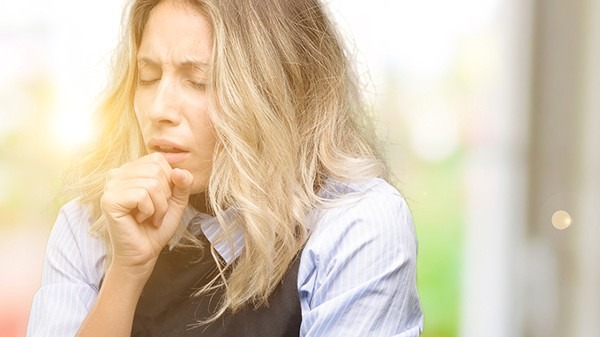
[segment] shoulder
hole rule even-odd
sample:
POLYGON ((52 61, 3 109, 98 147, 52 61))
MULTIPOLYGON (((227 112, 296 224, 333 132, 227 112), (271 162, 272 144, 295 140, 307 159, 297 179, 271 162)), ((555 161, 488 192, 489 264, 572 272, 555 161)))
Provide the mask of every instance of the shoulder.
POLYGON ((79 199, 73 199, 62 206, 59 211, 56 221, 52 229, 52 235, 56 236, 57 234, 68 235, 79 241, 88 237, 90 229, 94 221, 91 215, 91 211, 90 206, 80 203, 79 199))
POLYGON ((309 224, 311 235, 304 249, 302 256, 303 268, 327 270, 335 265, 343 264, 345 260, 358 258, 370 261, 396 260, 413 263, 416 259, 417 245, 413 220, 408 205, 400 192, 386 181, 376 178, 360 184, 339 184, 333 187, 336 195, 333 206, 315 210, 310 214, 309 224))
POLYGON ((382 179, 373 179, 362 184, 339 184, 329 188, 333 203, 331 207, 316 209, 310 217, 311 235, 302 252, 298 274, 298 291, 303 314, 303 332, 317 331, 316 335, 363 335, 375 332, 379 335, 405 335, 409 330, 418 334, 421 314, 416 286, 416 269, 417 245, 412 216, 405 200, 398 190, 382 179), (341 326, 330 323, 341 320, 357 323, 341 326))
POLYGON ((89 207, 75 199, 65 204, 60 210, 50 235, 45 254, 41 286, 34 297, 31 309, 28 328, 28 336, 43 336, 74 335, 85 316, 92 306, 99 290, 100 281, 103 275, 103 264, 106 254, 104 242, 90 235, 90 230, 93 220, 89 207))
MULTIPOLYGON (((90 230, 94 220, 91 214, 91 210, 88 205, 80 203, 78 199, 74 199, 62 206, 59 212, 55 223, 51 231, 46 250, 46 262, 48 271, 60 271, 55 273, 48 272, 47 275, 60 274, 64 276, 68 275, 71 280, 79 279, 92 284, 98 283, 103 271, 103 263, 106 256, 106 248, 103 240, 91 234, 90 230)), ((61 278, 55 277, 47 277, 48 283, 53 283, 61 278)))
POLYGON ((327 196, 338 195, 331 201, 333 206, 316 210, 310 215, 309 225, 312 231, 308 246, 321 246, 332 240, 342 240, 348 235, 364 237, 365 240, 370 238, 382 242, 390 240, 414 241, 414 226, 412 217, 406 200, 398 190, 386 181, 377 177, 366 182, 358 184, 335 184, 332 188, 336 193, 329 192, 327 196))
POLYGON ((65 204, 61 207, 59 213, 59 217, 63 217, 65 220, 69 220, 71 222, 81 223, 80 224, 84 223, 91 226, 93 220, 91 216, 91 208, 89 205, 81 203, 78 198, 71 200, 65 204))
POLYGON ((52 231, 67 232, 77 241, 86 244, 97 245, 104 242, 96 233, 92 233, 91 229, 96 219, 92 216, 91 205, 82 203, 77 198, 68 202, 62 206, 57 217, 57 219, 52 231))

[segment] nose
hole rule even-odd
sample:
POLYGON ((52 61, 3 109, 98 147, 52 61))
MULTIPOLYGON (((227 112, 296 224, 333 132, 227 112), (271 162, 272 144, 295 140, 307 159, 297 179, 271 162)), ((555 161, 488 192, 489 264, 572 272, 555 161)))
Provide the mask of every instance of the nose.
POLYGON ((165 125, 169 124, 176 125, 180 122, 179 102, 178 91, 173 81, 167 78, 162 78, 156 86, 156 88, 149 98, 151 102, 148 107, 147 115, 151 122, 156 125, 165 125))

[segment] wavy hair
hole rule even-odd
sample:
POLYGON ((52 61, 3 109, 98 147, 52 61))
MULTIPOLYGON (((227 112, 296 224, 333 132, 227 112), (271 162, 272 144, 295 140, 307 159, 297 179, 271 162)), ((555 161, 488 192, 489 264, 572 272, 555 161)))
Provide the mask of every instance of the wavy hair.
MULTIPOLYGON (((181 4, 206 16, 211 25, 213 35, 208 92, 210 117, 216 136, 212 170, 206 193, 210 207, 224 229, 222 240, 227 240, 234 227, 241 228, 245 236, 245 249, 232 266, 222 266, 218 284, 226 286, 218 316, 228 310, 234 312, 246 305, 262 306, 281 280, 308 237, 306 222, 308 213, 315 207, 326 207, 327 201, 320 197, 321 191, 327 188, 326 180, 349 182, 387 176, 387 170, 375 146, 373 133, 361 97, 358 82, 349 57, 334 26, 319 0, 163 0, 181 4), (223 216, 226 210, 236 217, 223 216)), ((145 155, 146 151, 133 109, 133 98, 136 86, 136 55, 145 25, 152 10, 162 0, 136 0, 129 6, 123 39, 118 48, 110 83, 98 111, 99 139, 72 172, 70 190, 76 192, 81 202, 90 204, 95 222, 91 230, 102 235, 111 249, 100 207, 100 199, 108 170, 145 155)))

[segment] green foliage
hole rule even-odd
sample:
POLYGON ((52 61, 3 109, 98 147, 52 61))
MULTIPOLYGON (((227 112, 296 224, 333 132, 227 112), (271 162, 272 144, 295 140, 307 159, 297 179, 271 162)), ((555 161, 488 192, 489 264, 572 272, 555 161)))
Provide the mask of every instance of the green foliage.
POLYGON ((413 173, 409 176, 416 181, 411 184, 413 190, 421 191, 410 204, 413 213, 419 244, 418 267, 418 277, 417 281, 422 303, 425 319, 424 331, 422 337, 453 337, 458 335, 458 327, 460 308, 461 250, 463 240, 463 219, 464 215, 462 179, 461 174, 462 156, 457 154, 439 163, 416 163, 413 173))

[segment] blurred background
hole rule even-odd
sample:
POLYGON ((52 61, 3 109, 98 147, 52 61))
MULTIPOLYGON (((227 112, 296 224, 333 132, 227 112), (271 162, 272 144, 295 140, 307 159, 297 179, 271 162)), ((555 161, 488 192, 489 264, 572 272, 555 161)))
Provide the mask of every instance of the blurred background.
MULTIPOLYGON (((407 198, 414 214, 419 242, 418 284, 425 316, 424 337, 519 337, 600 336, 600 244, 600 213, 600 75, 600 0, 369 0, 327 0, 355 55, 364 80, 365 94, 378 122, 378 128, 399 188, 407 198)), ((94 129, 88 118, 104 85, 111 51, 117 43, 124 0, 107 0, 100 2, 23 0, 0 3, 0 337, 24 336, 32 298, 40 282, 45 243, 60 205, 55 199, 65 168, 94 129)))

